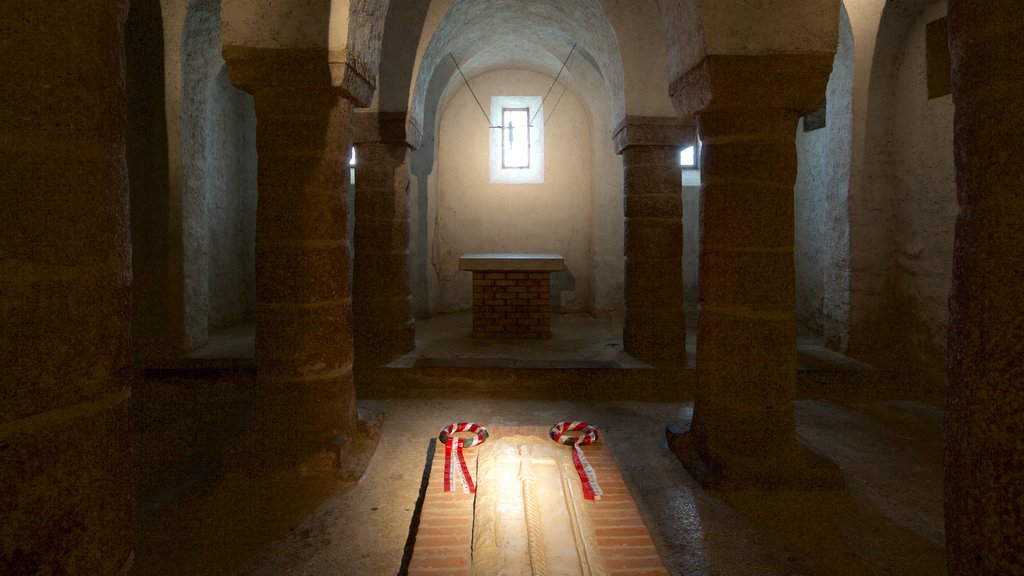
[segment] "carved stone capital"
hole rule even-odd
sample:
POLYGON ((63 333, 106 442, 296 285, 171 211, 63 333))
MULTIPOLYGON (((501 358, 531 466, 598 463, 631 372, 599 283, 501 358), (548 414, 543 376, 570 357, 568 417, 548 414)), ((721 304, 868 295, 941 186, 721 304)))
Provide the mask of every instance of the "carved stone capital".
POLYGON ((332 85, 339 88, 345 93, 347 98, 353 101, 356 106, 367 107, 371 105, 376 88, 374 67, 356 56, 350 49, 338 49, 329 51, 328 58, 332 81, 332 85))
POLYGON ((638 116, 628 115, 619 123, 614 132, 613 141, 617 155, 621 154, 626 147, 639 146, 664 146, 681 148, 690 145, 694 142, 696 135, 695 123, 691 120, 669 117, 638 116))
POLYGON ((800 117, 820 107, 833 63, 834 53, 816 53, 811 54, 731 55, 709 55, 696 66, 671 83, 670 92, 675 109, 680 116, 689 117, 709 111, 735 109, 767 109, 772 108, 793 110, 800 117))
POLYGON ((416 135, 409 132, 406 112, 388 112, 376 110, 356 110, 353 116, 353 143, 357 145, 366 143, 381 142, 391 144, 404 143, 414 149, 416 144, 411 137, 416 135))
POLYGON ((369 75, 369 67, 345 50, 328 50, 324 48, 265 48, 231 45, 225 45, 222 50, 223 57, 227 64, 229 77, 235 86, 251 94, 264 89, 288 89, 306 91, 334 90, 357 106, 369 106, 376 86, 369 75))

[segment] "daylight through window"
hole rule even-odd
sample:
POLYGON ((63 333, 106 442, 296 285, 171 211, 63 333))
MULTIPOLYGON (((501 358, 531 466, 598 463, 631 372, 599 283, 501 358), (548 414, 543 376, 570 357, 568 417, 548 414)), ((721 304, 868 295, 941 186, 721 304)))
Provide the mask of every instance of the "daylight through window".
POLYGON ((530 141, 529 108, 502 108, 502 168, 506 169, 517 168, 529 168, 530 162, 530 141))
POLYGON ((542 111, 542 98, 538 96, 491 96, 489 119, 494 124, 489 127, 489 169, 490 181, 494 183, 527 184, 544 182, 544 162, 543 143, 544 117, 542 111))

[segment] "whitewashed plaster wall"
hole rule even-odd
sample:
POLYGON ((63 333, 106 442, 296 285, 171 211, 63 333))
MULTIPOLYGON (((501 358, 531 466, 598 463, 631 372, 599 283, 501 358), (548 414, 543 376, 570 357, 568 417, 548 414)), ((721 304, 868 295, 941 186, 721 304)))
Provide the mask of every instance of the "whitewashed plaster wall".
POLYGON ((209 126, 206 97, 209 87, 209 77, 219 63, 219 6, 208 0, 191 0, 182 35, 181 65, 183 73, 181 114, 180 118, 183 155, 183 169, 180 238, 171 238, 172 243, 180 242, 182 246, 184 329, 185 343, 189 349, 197 348, 208 341, 210 305, 209 291, 210 259, 210 238, 208 230, 206 206, 207 184, 210 178, 207 156, 214 151, 207 150, 209 126))
MULTIPOLYGON (((827 129, 820 129, 810 132, 804 132, 804 123, 802 119, 797 129, 798 170, 794 193, 794 254, 796 281, 796 314, 798 334, 820 334, 822 330, 822 313, 825 258, 820 234, 825 230, 826 186, 828 160, 831 153, 827 129)), ((831 108, 834 103, 829 102, 831 108)))
POLYGON ((826 123, 824 128, 808 132, 804 130, 804 120, 797 128, 798 171, 794 192, 795 224, 796 304, 797 330, 804 334, 823 335, 826 310, 836 306, 836 301, 845 297, 848 278, 848 226, 846 205, 849 191, 852 131, 853 37, 847 14, 843 10, 840 15, 840 33, 838 46, 826 93, 826 123))
POLYGON ((873 70, 879 26, 885 4, 885 0, 844 0, 843 4, 853 32, 854 46, 853 102, 852 106, 853 124, 851 148, 851 164, 848 202, 840 210, 842 219, 847 221, 848 251, 837 258, 849 264, 838 272, 843 283, 833 282, 837 287, 835 298, 826 298, 823 330, 826 345, 843 353, 852 352, 850 339, 854 324, 866 315, 864 302, 871 299, 880 289, 882 273, 874 271, 868 262, 873 260, 872 255, 882 243, 881 237, 870 229, 872 220, 876 225, 885 220, 882 216, 874 212, 876 204, 865 166, 870 151, 867 130, 873 78, 873 70))
MULTIPOLYGON (((599 69, 612 104, 612 117, 615 124, 625 116, 623 72, 620 50, 615 32, 603 7, 598 0, 539 0, 527 3, 480 0, 433 0, 424 22, 415 65, 416 80, 409 103, 410 123, 419 128, 425 120, 425 108, 429 106, 427 93, 436 70, 453 54, 463 61, 477 50, 484 49, 496 38, 514 37, 524 46, 534 45, 557 46, 559 54, 575 42, 580 53, 599 69)), ((502 68, 532 68, 514 48, 509 52, 502 68)))
POLYGON ((206 344, 209 328, 252 319, 255 312, 254 272, 255 204, 256 189, 255 118, 250 97, 226 83, 220 51, 220 8, 217 0, 162 0, 165 47, 165 96, 168 150, 168 323, 170 334, 167 353, 170 357, 206 344), (206 214, 210 211, 221 214, 212 228, 206 214))
POLYGON ((940 0, 929 3, 909 29, 896 72, 896 98, 893 104, 890 147, 895 255, 892 284, 896 292, 896 309, 904 319, 905 333, 899 334, 912 364, 921 370, 927 382, 945 383, 945 355, 948 321, 948 297, 952 271, 954 228, 957 211, 953 139, 954 106, 950 95, 928 99, 925 36, 927 23, 946 16, 946 1, 940 0))
POLYGON ((624 296, 625 275, 623 254, 624 246, 623 175, 622 157, 613 153, 612 140, 606 131, 611 115, 607 99, 588 99, 591 105, 592 131, 592 171, 593 191, 592 206, 593 214, 592 247, 593 261, 592 274, 593 296, 592 306, 586 311, 598 316, 619 316, 623 314, 625 305, 624 296))
MULTIPOLYGON (((622 314, 624 306, 622 175, 621 158, 613 153, 611 139, 615 121, 625 113, 646 116, 675 116, 668 93, 667 53, 669 48, 657 0, 624 3, 614 0, 531 3, 530 10, 513 13, 519 25, 482 35, 468 27, 460 31, 476 43, 471 48, 449 42, 439 55, 426 57, 451 10, 458 12, 471 7, 486 15, 488 3, 432 0, 424 14, 413 66, 417 87, 409 93, 408 105, 414 126, 423 130, 425 146, 433 146, 430 106, 426 91, 431 89, 431 74, 448 61, 447 50, 454 50, 462 67, 472 79, 479 72, 501 68, 528 68, 554 76, 570 40, 578 42, 576 58, 584 66, 573 69, 569 79, 561 77, 584 102, 591 118, 593 189, 593 292, 591 313, 602 315, 622 314), (515 43, 494 47, 521 28, 535 35, 528 38, 517 38, 515 43), (537 47, 550 52, 537 60, 537 47), (428 102, 426 114, 418 110, 424 101, 428 102), (546 14, 535 22, 529 15, 546 14), (579 18, 584 7, 588 18, 579 18), (495 61, 495 50, 504 54, 495 61)), ((426 287, 412 291, 416 314, 422 316, 437 312, 438 275, 420 252, 425 237, 433 238, 436 202, 427 202, 422 190, 436 190, 437 173, 433 166, 414 161, 411 204, 413 243, 411 259, 413 285, 426 287)), ((476 23, 483 25, 497 19, 488 17, 476 23)), ((428 155, 418 151, 413 158, 425 159, 428 155)), ((508 11, 508 3, 504 3, 503 14, 508 11)))
POLYGON ((593 220, 592 241, 593 269, 592 273, 593 295, 592 307, 588 311, 597 316, 621 316, 625 307, 624 292, 625 280, 624 257, 624 210, 623 206, 624 176, 622 157, 615 154, 612 137, 613 127, 612 103, 607 96, 599 71, 589 66, 573 66, 572 76, 575 81, 574 90, 581 98, 589 114, 592 158, 591 163, 593 189, 592 198, 593 220))
POLYGON ((622 2, 618 0, 601 0, 602 6, 615 33, 620 51, 624 76, 625 110, 628 115, 666 117, 674 116, 671 99, 668 94, 668 40, 660 9, 656 0, 638 0, 630 2, 622 2))
POLYGON ((235 88, 228 79, 225 66, 221 65, 219 71, 207 89, 207 113, 206 148, 208 152, 205 197, 206 230, 209 236, 208 265, 208 324, 210 328, 224 327, 255 320, 256 306, 255 279, 255 233, 257 186, 257 160, 255 142, 255 112, 251 96, 235 88))
MULTIPOLYGON (((876 10, 879 16, 874 29, 855 30, 855 42, 873 41, 870 69, 864 72, 858 60, 854 94, 854 143, 849 210, 850 232, 850 266, 848 354, 878 366, 900 369, 918 376, 925 384, 943 386, 947 279, 951 266, 952 226, 956 209, 952 154, 952 105, 948 96, 929 102, 926 91, 924 26, 945 13, 945 0, 891 0, 876 10), (862 110, 859 101, 862 89, 866 91, 862 110)), ((869 2, 849 0, 849 8, 869 2)), ((857 46, 857 59, 861 59, 862 47, 857 46)))
MULTIPOLYGON (((488 181, 488 126, 469 90, 463 86, 455 92, 442 110, 438 132, 436 183, 436 221, 431 239, 432 257, 439 283, 437 309, 441 313, 468 309, 471 304, 471 274, 457 270, 460 254, 476 252, 512 252, 559 253, 565 257, 567 271, 552 276, 553 292, 560 292, 560 305, 565 311, 589 310, 592 297, 592 198, 590 117, 579 99, 567 90, 544 128, 545 175, 542 184, 495 184, 488 181)), ((530 71, 508 70, 487 73, 471 79, 474 89, 486 109, 491 96, 510 95, 543 96, 553 79, 530 71)), ((545 116, 554 104, 550 100, 545 106, 545 116)))

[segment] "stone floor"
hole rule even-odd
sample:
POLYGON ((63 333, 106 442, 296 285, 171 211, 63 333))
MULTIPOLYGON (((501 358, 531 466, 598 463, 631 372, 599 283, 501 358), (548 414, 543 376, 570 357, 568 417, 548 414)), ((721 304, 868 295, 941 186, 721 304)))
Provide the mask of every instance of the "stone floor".
MULTIPOLYGON (((797 430, 804 444, 835 461, 847 481, 845 492, 709 493, 698 486, 667 448, 663 431, 667 421, 690 418, 692 407, 684 390, 676 401, 575 395, 535 398, 491 392, 485 385, 471 394, 458 394, 458 386, 433 386, 438 382, 472 380, 489 369, 534 371, 602 379, 624 372, 653 371, 622 354, 614 319, 568 318, 586 326, 563 324, 565 343, 557 336, 539 348, 477 341, 458 335, 459 317, 446 330, 431 331, 418 324, 418 353, 390 367, 383 377, 427 363, 432 374, 417 394, 385 394, 389 388, 371 385, 360 391, 360 407, 384 415, 380 441, 363 478, 355 485, 300 486, 284 478, 249 479, 258 488, 233 492, 221 489, 232 481, 220 468, 220 450, 245 429, 251 410, 252 371, 155 369, 135 390, 141 524, 135 574, 328 575, 390 575, 399 573, 430 439, 449 421, 471 420, 493 425, 549 425, 564 419, 584 419, 600 426, 670 573, 681 575, 944 575, 942 496, 942 412, 935 399, 916 395, 896 377, 829 354, 816 354, 813 341, 801 341, 804 381, 796 406, 797 430), (539 362, 565 362, 578 368, 560 369, 539 362), (582 370, 574 362, 600 362, 582 370), (860 374, 849 382, 832 376, 860 374), (873 385, 856 388, 873 378, 873 385)), ((415 378, 395 376, 406 385, 415 378)))

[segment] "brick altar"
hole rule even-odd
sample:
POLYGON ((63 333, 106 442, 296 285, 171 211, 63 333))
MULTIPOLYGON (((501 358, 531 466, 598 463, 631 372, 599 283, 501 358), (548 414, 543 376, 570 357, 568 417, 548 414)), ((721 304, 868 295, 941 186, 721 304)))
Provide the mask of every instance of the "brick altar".
POLYGON ((550 272, 564 270, 564 257, 556 254, 466 254, 460 258, 459 269, 473 272, 473 336, 480 338, 550 338, 550 272))

